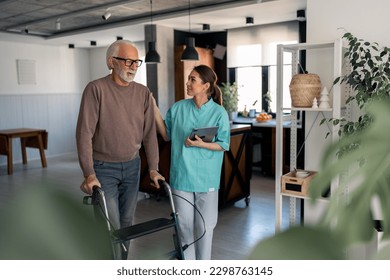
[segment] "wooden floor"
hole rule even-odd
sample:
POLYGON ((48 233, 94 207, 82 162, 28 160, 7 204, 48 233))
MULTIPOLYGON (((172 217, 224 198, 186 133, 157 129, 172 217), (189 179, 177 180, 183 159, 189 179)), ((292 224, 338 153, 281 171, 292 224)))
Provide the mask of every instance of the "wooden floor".
MULTIPOLYGON (((243 200, 238 202, 224 209, 220 210, 218 223, 214 233, 212 259, 225 260, 239 260, 246 259, 256 244, 263 239, 273 235, 275 231, 275 221, 274 178, 264 177, 259 170, 254 170, 251 182, 251 194, 248 208, 243 200)), ((83 194, 79 189, 82 178, 76 155, 72 154, 48 159, 48 168, 42 168, 39 160, 29 162, 28 165, 14 164, 14 171, 13 175, 7 175, 7 166, 0 166, 0 211, 6 208, 9 201, 13 200, 22 191, 41 184, 50 185, 62 185, 73 196, 82 203, 83 194)), ((166 230, 133 240, 131 244, 129 259, 164 258, 164 253, 173 249, 172 234, 171 230, 166 230)), ((166 197, 158 198, 140 192, 136 216, 136 222, 162 217, 169 217, 169 202, 166 197)), ((283 227, 288 227, 288 203, 283 203, 287 209, 283 209, 284 221, 283 227)))

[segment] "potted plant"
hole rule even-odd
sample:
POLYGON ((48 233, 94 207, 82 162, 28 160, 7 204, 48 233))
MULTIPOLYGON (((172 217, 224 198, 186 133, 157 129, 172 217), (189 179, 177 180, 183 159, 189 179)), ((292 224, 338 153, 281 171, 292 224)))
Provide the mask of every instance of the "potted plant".
MULTIPOLYGON (((353 94, 346 100, 346 104, 357 105, 362 114, 357 120, 348 120, 344 118, 338 119, 322 119, 321 124, 327 121, 335 125, 340 125, 339 136, 344 135, 353 135, 368 127, 372 121, 372 119, 365 109, 368 104, 377 99, 385 99, 389 98, 390 90, 390 48, 386 47, 380 48, 377 42, 369 42, 359 39, 347 32, 342 37, 348 41, 348 48, 344 56, 350 64, 352 70, 343 76, 336 78, 333 84, 341 83, 351 87, 353 94)), ((358 147, 359 143, 351 143, 350 147, 344 147, 344 150, 339 150, 339 155, 348 150, 354 149, 358 147)))
POLYGON ((236 82, 231 83, 227 82, 228 83, 221 83, 221 84, 220 88, 222 93, 223 107, 225 108, 229 115, 229 119, 232 121, 233 120, 237 117, 238 105, 238 87, 236 82))
MULTIPOLYGON (((309 195, 313 201, 322 197, 323 193, 328 189, 330 182, 340 176, 340 181, 336 193, 332 193, 329 199, 329 206, 323 217, 314 225, 302 227, 291 227, 287 230, 259 243, 251 255, 251 259, 347 259, 346 250, 356 244, 367 244, 372 241, 375 230, 382 231, 384 240, 390 240, 390 214, 389 210, 390 188, 390 162, 389 155, 390 129, 390 47, 379 48, 377 43, 366 42, 358 39, 350 33, 345 33, 342 37, 348 41, 348 49, 345 55, 351 65, 351 72, 336 79, 333 84, 344 83, 353 89, 353 94, 348 98, 347 103, 355 101, 362 114, 355 120, 338 119, 322 120, 331 122, 335 125, 340 124, 340 140, 329 145, 324 152, 319 171, 311 183, 309 190, 309 195), (374 198, 377 199, 381 213, 380 228, 373 212, 372 203, 374 198), (348 184, 353 184, 353 188, 349 188, 348 184)), ((385 245, 371 258, 384 259, 390 259, 390 245, 385 245)))

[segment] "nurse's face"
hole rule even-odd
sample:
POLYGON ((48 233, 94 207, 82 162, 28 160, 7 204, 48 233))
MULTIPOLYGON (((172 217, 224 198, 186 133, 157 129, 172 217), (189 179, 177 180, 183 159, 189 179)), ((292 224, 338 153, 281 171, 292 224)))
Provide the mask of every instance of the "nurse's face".
POLYGON ((186 82, 187 90, 187 94, 190 96, 199 96, 199 95, 203 94, 207 95, 208 83, 204 83, 197 72, 193 70, 188 77, 187 84, 186 82))

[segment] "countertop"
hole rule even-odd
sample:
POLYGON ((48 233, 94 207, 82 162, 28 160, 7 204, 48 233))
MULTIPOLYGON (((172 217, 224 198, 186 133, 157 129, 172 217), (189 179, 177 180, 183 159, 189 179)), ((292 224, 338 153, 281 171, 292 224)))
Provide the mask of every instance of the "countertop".
MULTIPOLYGON (((238 117, 232 122, 235 124, 249 124, 254 127, 276 127, 276 119, 274 118, 270 120, 261 122, 259 122, 255 119, 257 118, 242 117, 238 117)), ((287 120, 283 122, 283 127, 287 127, 285 128, 291 127, 291 120, 287 120)), ((298 128, 301 128, 301 125, 298 125, 298 128)))
POLYGON ((237 132, 243 130, 249 130, 251 129, 251 125, 249 124, 234 124, 234 123, 230 125, 231 132, 237 132))

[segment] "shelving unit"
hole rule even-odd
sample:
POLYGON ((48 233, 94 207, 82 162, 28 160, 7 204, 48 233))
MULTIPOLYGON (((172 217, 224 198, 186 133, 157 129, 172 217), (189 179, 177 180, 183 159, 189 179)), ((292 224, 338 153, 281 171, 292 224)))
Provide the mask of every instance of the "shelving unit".
MULTIPOLYGON (((297 67, 292 67, 292 75, 298 74, 299 51, 304 50, 311 50, 329 48, 333 49, 334 58, 333 65, 333 80, 342 75, 342 41, 339 39, 333 42, 313 44, 306 43, 285 45, 278 45, 277 54, 277 98, 276 103, 277 107, 276 122, 276 153, 275 176, 275 214, 276 212, 275 229, 277 233, 281 230, 282 218, 282 211, 283 197, 289 197, 290 203, 290 225, 295 224, 296 218, 296 199, 306 199, 306 196, 287 194, 282 192, 283 158, 283 112, 287 110, 291 110, 290 162, 290 169, 293 170, 296 168, 297 144, 297 115, 298 111, 304 111, 308 114, 317 114, 316 118, 325 112, 331 112, 333 118, 340 118, 341 114, 341 91, 339 83, 333 86, 332 104, 332 108, 300 108, 302 107, 283 108, 283 75, 284 55, 287 51, 292 54, 292 59, 291 64, 297 67)), ((338 126, 330 126, 331 134, 331 140, 334 141, 338 139, 338 126)), ((338 179, 332 181, 330 188, 331 194, 338 185, 338 179)), ((308 134, 305 138, 310 137, 308 134)))

